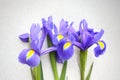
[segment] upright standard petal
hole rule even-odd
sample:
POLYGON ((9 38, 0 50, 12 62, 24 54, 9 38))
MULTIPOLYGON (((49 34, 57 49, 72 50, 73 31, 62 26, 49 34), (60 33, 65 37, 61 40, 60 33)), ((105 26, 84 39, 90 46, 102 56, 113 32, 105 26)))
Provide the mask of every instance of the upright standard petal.
POLYGON ((84 30, 81 34, 81 42, 84 49, 85 50, 88 48, 92 41, 94 37, 93 36, 95 35, 91 35, 88 31, 84 30))
POLYGON ((40 58, 38 54, 33 50, 28 49, 24 49, 20 54, 18 58, 21 63, 26 64, 32 67, 33 67, 37 66, 40 62, 40 58))
POLYGON ((31 40, 35 40, 39 38, 38 34, 40 33, 41 29, 40 25, 38 24, 32 24, 32 25, 30 29, 30 36, 31 40))
POLYGON ((102 55, 106 49, 106 45, 104 41, 99 41, 97 42, 97 46, 94 50, 96 58, 97 57, 99 57, 99 55, 102 55))
POLYGON ((63 18, 60 23, 60 28, 59 32, 65 34, 67 33, 68 22, 63 20, 63 18))
POLYGON ((84 30, 86 30, 88 26, 88 25, 85 19, 83 19, 80 23, 79 27, 80 33, 84 30))
POLYGON ((21 41, 25 42, 29 42, 29 34, 27 33, 25 33, 19 36, 19 37, 21 41))
POLYGON ((57 48, 57 53, 60 58, 60 59, 67 60, 71 58, 73 54, 74 50, 73 45, 71 42, 67 41, 63 41, 65 40, 61 41, 57 48))

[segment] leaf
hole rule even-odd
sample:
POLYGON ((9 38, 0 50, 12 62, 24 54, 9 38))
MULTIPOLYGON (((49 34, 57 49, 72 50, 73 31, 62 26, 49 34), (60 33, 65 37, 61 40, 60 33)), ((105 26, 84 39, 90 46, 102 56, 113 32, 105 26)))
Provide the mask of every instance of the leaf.
POLYGON ((86 78, 86 80, 90 80, 90 78, 92 71, 94 62, 92 62, 92 63, 89 70, 88 74, 86 78))
MULTIPOLYGON (((56 59, 55 51, 51 52, 50 51, 49 55, 52 68, 54 76, 54 78, 55 80, 59 80, 57 68, 56 59)), ((49 36, 47 36, 48 47, 51 47, 52 45, 51 41, 50 40, 49 36)))
POLYGON ((87 50, 83 51, 81 49, 80 54, 80 68, 81 76, 81 80, 85 80, 85 71, 87 58, 87 50))
POLYGON ((65 80, 66 73, 67 67, 67 61, 65 61, 63 65, 61 74, 60 79, 61 80, 65 80))

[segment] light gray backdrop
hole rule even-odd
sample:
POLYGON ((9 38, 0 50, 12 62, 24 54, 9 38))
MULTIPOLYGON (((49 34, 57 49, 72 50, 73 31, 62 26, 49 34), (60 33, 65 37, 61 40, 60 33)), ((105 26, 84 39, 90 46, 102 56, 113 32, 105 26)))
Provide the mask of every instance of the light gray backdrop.
MULTIPOLYGON (((28 44, 23 43, 18 39, 18 35, 25 32, 29 32, 30 27, 32 23, 40 23, 41 25, 41 18, 46 18, 49 16, 53 16, 53 18, 56 24, 59 25, 59 21, 63 18, 69 21, 69 22, 74 21, 74 27, 76 30, 78 29, 79 21, 83 19, 84 17, 88 22, 89 26, 93 28, 98 31, 102 28, 105 30, 105 35, 101 38, 106 42, 107 46, 107 50, 106 53, 98 58, 95 58, 94 55, 92 48, 89 49, 88 61, 87 70, 88 70, 90 63, 94 60, 95 62, 92 73, 91 80, 120 80, 120 52, 119 54, 120 48, 120 29, 120 1, 118 0, 0 0, 0 80, 31 80, 31 77, 29 67, 18 62, 18 58, 17 58, 21 50, 25 48, 28 48, 28 44)), ((73 57, 69 60, 68 65, 67 74, 68 80, 80 80, 78 63, 78 59, 79 49, 75 48, 75 53, 73 57)), ((50 64, 48 55, 46 55, 41 57, 41 59, 43 63, 44 74, 45 80, 53 80, 53 76, 50 64)), ((58 63, 59 74, 61 69, 62 65, 58 63)), ((47 46, 45 41, 44 46, 45 49, 47 46)))

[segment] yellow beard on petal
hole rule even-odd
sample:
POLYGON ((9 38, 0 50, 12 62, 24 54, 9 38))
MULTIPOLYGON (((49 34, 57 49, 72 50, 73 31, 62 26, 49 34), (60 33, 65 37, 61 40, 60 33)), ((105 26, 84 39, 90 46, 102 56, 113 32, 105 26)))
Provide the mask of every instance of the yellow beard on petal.
POLYGON ((33 56, 35 52, 34 50, 31 50, 27 53, 26 58, 27 56, 26 60, 27 60, 33 56))
POLYGON ((103 42, 99 41, 98 44, 99 44, 101 49, 105 49, 103 48, 105 47, 103 42))
POLYGON ((59 42, 61 39, 63 39, 63 35, 59 34, 58 34, 57 38, 59 42))
POLYGON ((63 48, 66 49, 71 46, 71 42, 68 42, 64 44, 63 48))

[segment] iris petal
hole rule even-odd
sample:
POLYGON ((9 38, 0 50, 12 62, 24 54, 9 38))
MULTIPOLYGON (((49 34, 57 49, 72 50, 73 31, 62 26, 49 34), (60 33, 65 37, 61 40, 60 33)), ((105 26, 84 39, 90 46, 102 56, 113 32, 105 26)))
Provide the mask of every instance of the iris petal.
POLYGON ((37 46, 36 46, 39 51, 42 47, 45 39, 47 35, 47 31, 46 33, 45 28, 42 28, 42 33, 40 39, 39 38, 38 42, 37 46))
POLYGON ((35 25, 37 24, 32 24, 30 31, 30 36, 31 40, 33 40, 38 39, 38 35, 41 30, 40 25, 39 24, 35 25))
POLYGON ((55 34, 52 40, 52 42, 54 45, 58 45, 58 43, 65 37, 61 34, 57 34, 56 36, 55 34))
POLYGON ((58 63, 64 63, 64 60, 59 57, 57 53, 56 56, 56 58, 58 63))
POLYGON ((81 33, 83 31, 81 30, 86 30, 88 26, 88 25, 85 19, 84 19, 80 22, 79 29, 81 33))
POLYGON ((93 43, 98 42, 98 39, 99 41, 102 36, 104 32, 104 31, 105 30, 101 29, 102 30, 94 35, 93 43))
POLYGON ((53 46, 51 47, 50 47, 45 50, 41 51, 40 55, 43 55, 50 52, 57 50, 57 48, 53 46))
POLYGON ((25 49, 23 50, 22 50, 18 57, 19 61, 24 64, 26 63, 26 56, 27 52, 31 49, 25 49))
POLYGON ((59 32, 63 34, 65 34, 67 32, 68 22, 63 20, 63 18, 60 23, 60 31, 59 32))
POLYGON ((33 50, 28 49, 24 49, 20 54, 18 58, 20 62, 24 64, 28 64, 29 66, 33 67, 37 66, 40 62, 40 58, 38 54, 39 53, 37 53, 33 50))
POLYGON ((67 43, 66 41, 62 41, 58 47, 57 49, 58 57, 59 55, 60 59, 67 60, 72 57, 74 51, 73 46, 71 43, 70 46, 68 42, 68 46, 67 43), (64 46, 66 46, 67 45, 67 47, 64 48, 64 46))
POLYGON ((34 67, 38 65, 39 65, 40 61, 40 56, 36 53, 35 53, 26 61, 26 65, 27 64, 32 67, 34 67))
POLYGON ((89 32, 85 31, 81 34, 81 41, 84 48, 84 50, 86 50, 90 44, 93 39, 93 34, 92 36, 89 32))
POLYGON ((106 45, 104 41, 98 41, 97 45, 98 46, 94 48, 95 56, 98 57, 100 56, 98 55, 102 55, 106 49, 106 45))
POLYGON ((21 41, 25 42, 29 42, 29 34, 27 33, 25 33, 19 36, 19 37, 21 41))

